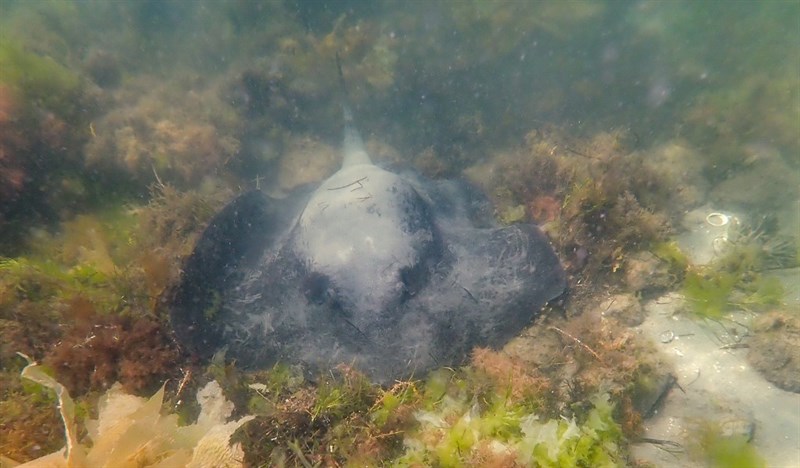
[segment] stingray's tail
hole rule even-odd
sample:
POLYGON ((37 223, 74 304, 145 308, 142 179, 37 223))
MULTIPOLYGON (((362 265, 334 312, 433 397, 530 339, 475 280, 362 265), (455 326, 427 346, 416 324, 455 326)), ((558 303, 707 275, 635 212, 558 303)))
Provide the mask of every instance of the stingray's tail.
POLYGON ((343 151, 343 167, 351 165, 362 164, 371 164, 372 162, 368 154, 365 149, 363 141, 358 131, 355 126, 353 116, 349 102, 349 96, 343 74, 340 57, 337 51, 336 56, 336 62, 342 96, 342 103, 344 126, 343 151))

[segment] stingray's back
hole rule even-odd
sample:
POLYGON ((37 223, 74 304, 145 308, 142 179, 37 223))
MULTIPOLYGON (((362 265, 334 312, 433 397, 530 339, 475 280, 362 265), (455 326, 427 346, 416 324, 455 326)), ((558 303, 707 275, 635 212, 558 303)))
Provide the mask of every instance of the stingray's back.
MULTIPOLYGON (((384 301, 383 283, 370 277, 376 274, 367 251, 361 257, 363 271, 342 281, 324 267, 325 261, 315 262, 315 250, 308 251, 302 212, 308 197, 299 195, 286 200, 274 200, 256 191, 240 196, 214 218, 186 263, 181 281, 167 297, 177 335, 194 352, 206 356, 225 346, 229 357, 246 366, 269 366, 276 362, 299 363, 318 371, 343 363, 352 364, 382 383, 423 372, 435 366, 460 365, 474 346, 500 346, 531 322, 542 305, 565 292, 565 277, 559 261, 545 236, 532 224, 497 227, 487 214, 487 200, 463 184, 449 181, 432 182, 412 175, 399 176, 414 194, 408 209, 425 219, 416 229, 431 234, 418 244, 410 243, 413 268, 404 270, 389 260, 393 252, 383 252, 374 261, 401 269, 400 293, 384 301)), ((399 258, 410 252, 397 251, 399 258)), ((325 223, 311 228, 325 229, 325 223)))

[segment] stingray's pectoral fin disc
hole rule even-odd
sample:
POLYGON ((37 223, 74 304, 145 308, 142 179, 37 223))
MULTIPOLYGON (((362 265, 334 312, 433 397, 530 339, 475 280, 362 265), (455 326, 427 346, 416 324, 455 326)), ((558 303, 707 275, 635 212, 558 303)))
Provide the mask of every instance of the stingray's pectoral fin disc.
MULTIPOLYGON (((456 251, 462 253, 454 269, 453 277, 468 298, 459 308, 466 330, 446 339, 449 345, 464 336, 459 352, 465 356, 473 346, 501 347, 510 339, 530 324, 544 304, 564 294, 567 285, 564 271, 546 236, 534 225, 520 224, 505 227, 468 231, 457 238, 456 251), (470 329, 477 330, 472 337, 470 329)), ((454 293, 461 293, 455 288, 454 293)))
POLYGON ((487 252, 494 252, 492 256, 496 267, 506 270, 510 275, 523 280, 527 285, 523 288, 525 292, 522 296, 528 302, 539 308, 543 305, 563 295, 567 287, 566 276, 560 261, 547 238, 537 226, 529 224, 518 224, 497 229, 492 232, 491 240, 484 246, 487 252))
POLYGON ((198 241, 192 254, 185 260, 180 281, 164 294, 163 303, 168 308, 173 328, 180 342, 194 352, 206 358, 221 346, 222 325, 215 320, 221 309, 224 292, 239 281, 242 269, 260 255, 267 246, 274 242, 284 224, 283 203, 273 200, 260 191, 254 190, 238 196, 213 218, 198 241))

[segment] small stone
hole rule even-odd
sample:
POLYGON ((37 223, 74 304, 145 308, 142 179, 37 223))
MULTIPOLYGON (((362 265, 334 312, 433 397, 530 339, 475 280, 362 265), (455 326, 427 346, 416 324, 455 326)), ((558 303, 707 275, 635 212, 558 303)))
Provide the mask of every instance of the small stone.
POLYGON ((733 418, 722 420, 720 423, 720 435, 725 438, 742 437, 748 442, 752 441, 755 431, 755 422, 751 420, 737 417, 731 417, 733 418))
POLYGON ((668 344, 674 340, 675 336, 674 332, 670 330, 669 330, 662 332, 659 336, 659 341, 664 344, 668 344))
POLYGON ((675 377, 671 374, 658 369, 653 369, 638 376, 634 384, 632 396, 632 402, 636 410, 646 418, 652 416, 658 408, 660 403, 676 382, 675 377))

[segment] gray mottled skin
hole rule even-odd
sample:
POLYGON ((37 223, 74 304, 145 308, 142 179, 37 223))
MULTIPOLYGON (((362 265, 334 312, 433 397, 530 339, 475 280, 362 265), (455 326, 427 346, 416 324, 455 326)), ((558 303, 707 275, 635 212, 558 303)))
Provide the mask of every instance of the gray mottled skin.
POLYGON ((297 193, 279 201, 256 191, 242 194, 214 218, 184 266, 183 280, 164 297, 179 341, 195 353, 206 357, 223 347, 240 365, 265 367, 279 361, 306 365, 309 370, 321 371, 341 363, 352 364, 379 382, 418 375, 433 367, 460 364, 474 346, 500 346, 530 323, 542 305, 565 291, 564 271, 547 240, 534 225, 496 226, 489 215, 488 202, 466 184, 453 181, 429 181, 415 175, 393 173, 372 164, 346 110, 343 167, 311 193, 297 193))

